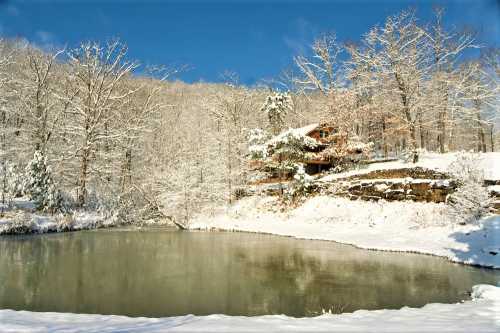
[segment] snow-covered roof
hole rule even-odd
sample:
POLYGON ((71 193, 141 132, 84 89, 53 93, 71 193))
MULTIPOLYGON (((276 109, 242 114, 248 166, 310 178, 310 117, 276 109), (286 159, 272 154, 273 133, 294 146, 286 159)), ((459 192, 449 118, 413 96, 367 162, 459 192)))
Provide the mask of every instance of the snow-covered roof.
POLYGON ((299 133, 297 134, 307 135, 320 126, 319 125, 318 123, 314 123, 316 124, 311 124, 303 127, 294 129, 294 132, 299 133))

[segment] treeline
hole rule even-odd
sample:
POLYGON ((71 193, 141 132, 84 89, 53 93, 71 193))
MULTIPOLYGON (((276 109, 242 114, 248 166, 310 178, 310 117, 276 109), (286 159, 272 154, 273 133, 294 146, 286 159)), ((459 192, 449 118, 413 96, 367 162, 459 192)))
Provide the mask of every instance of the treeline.
MULTIPOLYGON (((0 107, 0 141, 2 192, 4 199, 14 193, 9 188, 10 178, 22 178, 25 168, 35 157, 40 161, 47 160, 53 181, 64 194, 68 205, 75 209, 100 209, 112 212, 119 211, 124 219, 138 220, 168 216, 187 218, 204 203, 219 203, 227 200, 233 189, 244 183, 247 127, 258 127, 265 119, 256 113, 265 97, 265 90, 253 89, 240 86, 230 77, 228 84, 187 84, 170 80, 179 69, 145 68, 127 58, 127 48, 117 41, 103 44, 95 42, 83 43, 75 49, 52 52, 43 51, 22 41, 2 40, 0 44, 0 66, 1 84, 0 107)), ((38 168, 45 169, 43 163, 38 168)))
POLYGON ((77 48, 46 52, 21 41, 3 39, 0 43, 0 146, 2 176, 7 175, 8 165, 22 171, 37 151, 47 159, 54 181, 75 208, 120 210, 124 218, 135 220, 169 215, 184 219, 211 203, 219 204, 234 199, 235 190, 246 182, 249 173, 247 168, 248 136, 251 129, 270 127, 269 119, 261 109, 272 89, 286 87, 291 98, 291 108, 283 119, 284 127, 298 127, 314 122, 332 122, 361 141, 375 143, 377 154, 388 156, 419 148, 441 152, 460 150, 492 151, 498 148, 495 126, 498 122, 500 55, 498 50, 477 43, 473 33, 444 28, 442 11, 438 10, 432 23, 420 24, 411 10, 388 18, 384 24, 367 32, 358 43, 340 43, 333 34, 321 35, 312 46, 311 53, 294 57, 296 66, 271 83, 250 87, 239 85, 234 75, 227 75, 226 84, 187 84, 174 80, 178 68, 147 68, 127 58, 127 48, 119 42, 99 43, 95 42, 83 43, 77 48))
POLYGON ((286 77, 297 91, 312 91, 321 96, 328 108, 328 117, 366 140, 374 141, 384 155, 397 151, 420 148, 444 153, 451 150, 468 149, 485 152, 495 150, 494 125, 498 124, 500 57, 499 49, 479 44, 473 32, 447 28, 443 22, 443 9, 436 9, 434 19, 430 22, 421 24, 413 11, 407 11, 387 18, 386 22, 369 30, 358 43, 339 43, 334 34, 325 35, 316 40, 312 47, 312 55, 294 57, 300 75, 291 74, 286 77))

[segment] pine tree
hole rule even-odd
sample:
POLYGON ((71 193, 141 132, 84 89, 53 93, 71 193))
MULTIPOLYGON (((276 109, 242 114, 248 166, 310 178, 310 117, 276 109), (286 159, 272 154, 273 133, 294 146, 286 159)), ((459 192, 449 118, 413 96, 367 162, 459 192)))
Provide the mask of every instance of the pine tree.
POLYGON ((289 111, 293 110, 293 101, 288 93, 278 93, 278 92, 267 97, 265 102, 261 109, 261 111, 265 112, 268 118, 269 124, 273 134, 276 135, 281 131, 284 125, 285 121, 285 117, 289 111))
POLYGON ((57 189, 52 179, 50 167, 48 167, 46 158, 43 153, 37 150, 34 154, 33 158, 26 167, 26 177, 23 189, 25 194, 34 202, 39 210, 54 212, 61 209, 62 205, 62 197, 60 193, 57 189))

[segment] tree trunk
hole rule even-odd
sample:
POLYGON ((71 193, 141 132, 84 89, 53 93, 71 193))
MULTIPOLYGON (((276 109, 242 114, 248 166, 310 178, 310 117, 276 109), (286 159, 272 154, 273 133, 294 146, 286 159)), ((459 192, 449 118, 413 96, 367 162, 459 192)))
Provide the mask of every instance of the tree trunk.
POLYGON ((88 168, 89 156, 89 152, 88 148, 85 148, 82 152, 82 156, 80 168, 79 185, 78 193, 77 198, 77 203, 79 207, 83 207, 85 203, 86 195, 86 188, 88 168))
POLYGON ((446 114, 442 111, 439 112, 438 127, 439 132, 438 137, 439 151, 440 153, 444 153, 446 152, 445 148, 446 132, 445 115, 446 114))
POLYGON ((232 172, 232 167, 231 154, 232 148, 230 135, 228 133, 227 138, 228 138, 227 145, 228 143, 227 161, 227 170, 228 174, 227 178, 228 182, 228 201, 230 205, 232 202, 232 178, 231 180, 232 172))
POLYGON ((490 140, 491 152, 494 152, 494 142, 493 131, 494 125, 492 124, 490 124, 490 140))
POLYGON ((123 165, 122 170, 122 181, 121 179, 122 185, 121 183, 122 193, 123 191, 124 193, 128 183, 128 185, 132 184, 132 152, 131 148, 127 148, 125 153, 123 165))
POLYGON ((419 114, 419 127, 420 143, 420 147, 421 149, 425 149, 425 142, 424 131, 423 127, 422 118, 421 114, 419 114))
POLYGON ((387 158, 388 156, 388 149, 385 134, 386 130, 386 126, 385 117, 382 117, 382 140, 383 144, 384 158, 387 158))
POLYGON ((486 146, 484 129, 482 123, 480 111, 480 105, 478 101, 475 102, 476 107, 477 127, 477 148, 478 152, 486 152, 486 146))

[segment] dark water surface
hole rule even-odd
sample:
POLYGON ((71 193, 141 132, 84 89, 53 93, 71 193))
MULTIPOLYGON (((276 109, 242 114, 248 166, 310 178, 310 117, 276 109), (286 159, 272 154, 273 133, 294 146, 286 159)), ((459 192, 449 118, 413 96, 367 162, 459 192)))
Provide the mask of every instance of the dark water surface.
POLYGON ((119 229, 43 235, 0 237, 0 307, 21 310, 113 314, 156 317, 192 314, 203 315, 217 313, 238 315, 286 314, 292 316, 313 316, 328 308, 335 312, 353 311, 357 309, 399 308, 403 306, 419 307, 430 302, 450 303, 469 298, 466 294, 474 284, 484 283, 495 284, 500 280, 500 271, 481 269, 452 263, 437 257, 408 254, 367 251, 330 242, 301 240, 267 235, 217 232, 180 232, 167 229, 133 230, 119 229))

